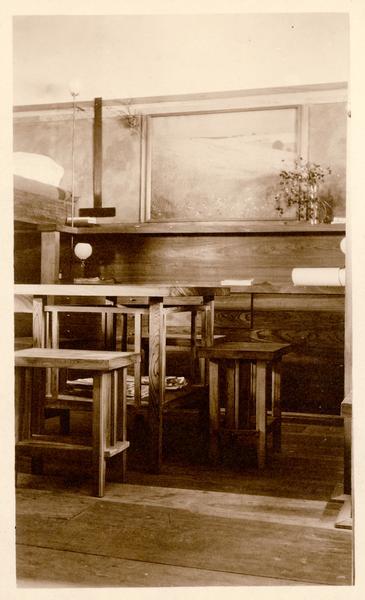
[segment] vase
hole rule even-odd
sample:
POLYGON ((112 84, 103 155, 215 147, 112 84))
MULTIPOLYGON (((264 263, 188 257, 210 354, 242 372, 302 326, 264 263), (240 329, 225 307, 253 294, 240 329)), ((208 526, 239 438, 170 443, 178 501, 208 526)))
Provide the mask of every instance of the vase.
POLYGON ((311 201, 309 207, 309 220, 312 225, 314 225, 320 223, 320 212, 318 202, 314 201, 311 201))

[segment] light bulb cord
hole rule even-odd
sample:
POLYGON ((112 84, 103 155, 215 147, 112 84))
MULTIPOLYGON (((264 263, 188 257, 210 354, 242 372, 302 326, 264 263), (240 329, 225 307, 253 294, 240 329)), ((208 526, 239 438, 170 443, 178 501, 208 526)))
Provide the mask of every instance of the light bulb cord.
POLYGON ((74 188, 75 182, 75 132, 76 126, 75 128, 76 122, 76 104, 75 99, 76 95, 72 93, 73 101, 73 106, 72 129, 72 161, 71 184, 71 226, 74 227, 75 205, 75 192, 74 188))

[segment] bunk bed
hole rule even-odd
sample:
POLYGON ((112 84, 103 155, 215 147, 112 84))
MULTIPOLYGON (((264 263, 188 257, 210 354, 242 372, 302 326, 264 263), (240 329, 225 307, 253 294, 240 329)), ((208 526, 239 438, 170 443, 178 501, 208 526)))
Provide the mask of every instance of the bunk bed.
POLYGON ((14 152, 14 219, 15 223, 22 223, 38 225, 49 223, 64 224, 70 214, 71 204, 71 194, 60 186, 64 171, 63 167, 48 156, 24 152, 14 152))

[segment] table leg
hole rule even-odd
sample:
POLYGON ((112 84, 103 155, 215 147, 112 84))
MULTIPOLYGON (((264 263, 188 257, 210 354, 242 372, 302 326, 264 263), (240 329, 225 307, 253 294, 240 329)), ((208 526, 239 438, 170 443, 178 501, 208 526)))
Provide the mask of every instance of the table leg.
POLYGON ((45 343, 45 314, 43 308, 44 303, 43 298, 39 297, 33 297, 33 322, 32 326, 33 332, 33 347, 44 347, 45 343))
MULTIPOLYGON (((202 345, 207 346, 212 346, 214 342, 214 299, 210 298, 203 297, 204 306, 204 310, 202 314, 202 329, 201 333, 202 337, 202 345)), ((203 384, 207 384, 209 380, 209 361, 206 359, 200 359, 202 360, 200 368, 201 368, 201 380, 203 384)))
POLYGON ((218 441, 220 419, 219 402, 219 390, 218 363, 216 362, 210 361, 209 366, 209 457, 213 462, 218 460, 219 452, 219 439, 218 441))
POLYGON ((197 333, 196 329, 197 317, 197 311, 193 309, 191 312, 191 317, 190 340, 190 375, 192 383, 196 382, 198 368, 197 367, 199 363, 197 359, 197 333))
MULTIPOLYGON (((31 437, 33 434, 38 435, 45 433, 45 406, 46 384, 46 370, 42 368, 35 368, 32 375, 33 379, 32 383, 31 412, 31 437)), ((32 474, 43 475, 43 456, 33 456, 31 460, 31 470, 32 474)))
POLYGON ((164 400, 165 384, 165 375, 166 367, 165 363, 166 327, 166 314, 164 310, 162 298, 150 298, 149 307, 149 408, 148 412, 149 422, 150 450, 150 467, 152 472, 159 473, 162 462, 162 409, 164 400))
MULTIPOLYGON (((104 349, 113 351, 116 350, 116 321, 115 314, 106 312, 106 313, 102 315, 102 327, 104 338, 104 349)), ((123 318, 126 315, 122 315, 123 318)))
MULTIPOLYGON (((134 366, 134 403, 137 408, 139 408, 141 404, 141 362, 137 361, 134 366)), ((134 352, 141 354, 142 338, 142 315, 137 312, 134 316, 134 352)))

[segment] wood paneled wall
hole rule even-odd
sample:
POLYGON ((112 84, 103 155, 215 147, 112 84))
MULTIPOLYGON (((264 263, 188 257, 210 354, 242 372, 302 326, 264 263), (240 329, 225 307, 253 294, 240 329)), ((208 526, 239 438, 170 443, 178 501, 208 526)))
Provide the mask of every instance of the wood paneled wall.
POLYGON ((168 235, 153 236, 147 235, 133 235, 83 236, 83 241, 89 241, 94 248, 89 270, 94 270, 101 267, 103 278, 114 277, 117 282, 126 283, 149 283, 161 281, 181 281, 188 280, 197 284, 202 281, 215 283, 225 279, 243 279, 254 278, 256 283, 268 283, 274 285, 291 285, 291 270, 295 267, 344 267, 344 258, 339 245, 343 235, 266 235, 186 235, 182 236, 168 235))
MULTIPOLYGON (((230 340, 265 339, 292 343, 293 352, 284 359, 283 382, 283 410, 302 412, 340 414, 340 405, 344 395, 344 290, 329 288, 298 290, 291 285, 291 268, 296 267, 344 267, 344 256, 338 247, 343 234, 313 234, 301 235, 130 235, 83 235, 82 239, 93 244, 93 254, 88 263, 89 275, 101 275, 105 278, 112 278, 121 283, 147 283, 161 281, 215 282, 229 278, 254 278, 256 283, 266 285, 268 292, 258 293, 253 286, 252 293, 237 293, 216 300, 215 326, 216 332, 225 334, 230 340)), ((16 281, 21 282, 39 281, 39 234, 17 234, 16 281)), ((72 255, 69 235, 62 238, 61 267, 64 280, 77 274, 77 260, 72 255)), ((169 368, 176 374, 188 374, 189 363, 180 352, 177 361, 170 357, 169 368)), ((69 320, 64 326, 64 337, 79 337, 85 324, 69 320)), ((188 315, 180 314, 168 323, 172 331, 189 329, 188 315)), ((98 325, 88 323, 87 330, 88 343, 97 335, 98 325)))

